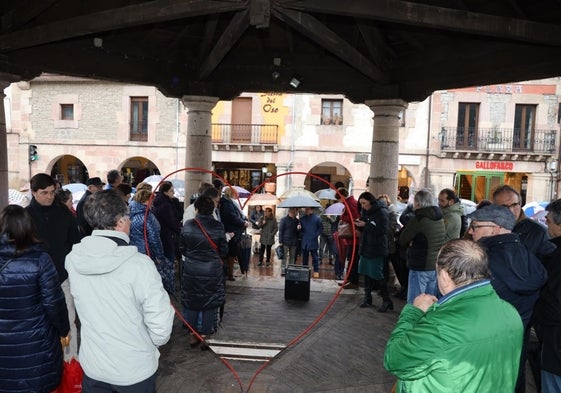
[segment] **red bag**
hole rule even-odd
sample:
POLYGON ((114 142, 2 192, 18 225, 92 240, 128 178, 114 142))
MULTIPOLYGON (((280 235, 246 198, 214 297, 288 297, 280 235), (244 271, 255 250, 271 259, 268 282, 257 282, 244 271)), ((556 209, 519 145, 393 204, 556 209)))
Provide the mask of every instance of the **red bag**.
POLYGON ((62 379, 60 385, 51 393, 82 393, 82 385, 83 371, 81 367, 79 362, 74 358, 69 361, 64 363, 63 368, 62 379))

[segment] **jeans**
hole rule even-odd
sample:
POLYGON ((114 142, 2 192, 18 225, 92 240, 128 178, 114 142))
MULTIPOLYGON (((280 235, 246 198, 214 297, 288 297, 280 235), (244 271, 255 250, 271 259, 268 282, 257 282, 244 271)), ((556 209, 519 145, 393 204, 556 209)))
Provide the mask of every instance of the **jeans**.
POLYGON ((216 308, 213 308, 205 310, 190 310, 184 307, 183 311, 183 315, 186 320, 195 330, 199 330, 199 334, 208 335, 215 333, 215 325, 217 310, 216 308), (200 330, 197 328, 200 324, 200 330))
POLYGON ((415 298, 419 295, 424 293, 427 294, 437 296, 437 291, 436 270, 422 271, 409 269, 409 273, 408 285, 407 302, 408 304, 412 304, 415 298))
POLYGON ((302 249, 302 264, 307 267, 309 263, 308 258, 310 254, 312 258, 312 263, 314 272, 319 272, 319 267, 318 250, 316 249, 310 250, 306 249, 302 249))
POLYGON ((541 393, 557 393, 561 392, 561 376, 556 374, 551 373, 544 370, 542 370, 541 375, 542 384, 541 393))
POLYGON ((156 393, 156 389, 155 385, 156 381, 156 373, 144 380, 135 384, 126 386, 114 385, 89 378, 84 372, 82 383, 82 392, 85 393, 156 393))

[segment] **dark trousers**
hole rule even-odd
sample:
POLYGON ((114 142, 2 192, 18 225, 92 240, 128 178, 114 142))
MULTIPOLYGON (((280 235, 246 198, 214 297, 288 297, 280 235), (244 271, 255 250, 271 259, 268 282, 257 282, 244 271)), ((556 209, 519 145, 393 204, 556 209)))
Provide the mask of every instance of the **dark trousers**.
POLYGON ((262 262, 266 251, 266 262, 269 263, 271 262, 271 253, 272 245, 268 245, 260 244, 259 257, 259 261, 262 262))
POLYGON ((114 385, 99 381, 89 378, 84 372, 82 383, 82 392, 85 393, 156 393, 156 389, 155 385, 156 379, 156 373, 150 377, 136 384, 126 386, 114 385))

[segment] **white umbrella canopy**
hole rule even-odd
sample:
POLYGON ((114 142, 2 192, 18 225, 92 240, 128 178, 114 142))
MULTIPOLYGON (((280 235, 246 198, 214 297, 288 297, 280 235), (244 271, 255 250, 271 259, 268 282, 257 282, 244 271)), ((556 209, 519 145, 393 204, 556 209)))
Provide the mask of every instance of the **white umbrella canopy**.
POLYGON ((329 189, 324 189, 316 191, 315 194, 319 199, 334 200, 336 200, 336 191, 332 189, 328 188, 329 189))
POLYGON ((288 198, 297 196, 306 197, 307 197, 317 202, 320 202, 320 198, 318 198, 315 194, 310 191, 307 190, 302 187, 294 187, 282 194, 279 198, 282 202, 288 198))
POLYGON ((29 200, 25 194, 17 190, 13 189, 9 189, 8 192, 8 203, 18 205, 24 207, 28 206, 29 202, 29 200))
POLYGON ((345 207, 344 203, 339 202, 331 205, 327 207, 323 213, 325 215, 342 215, 343 210, 345 207))
POLYGON ((278 206, 280 208, 303 208, 305 207, 320 208, 322 207, 320 203, 312 198, 308 196, 304 195, 298 195, 292 196, 287 198, 281 202, 278 206))
POLYGON ((222 190, 223 193, 224 191, 224 190, 231 187, 231 188, 235 190, 238 195, 238 198, 246 198, 250 195, 250 191, 249 191, 244 188, 240 186, 224 186, 222 190))
MULTIPOLYGON (((166 179, 166 181, 170 181, 174 188, 174 196, 180 200, 180 201, 184 201, 185 188, 185 184, 184 180, 176 179, 166 179)), ((159 175, 152 175, 147 177, 142 181, 152 185, 153 191, 157 191, 156 188, 163 178, 163 176, 159 175)))
POLYGON ((250 206, 265 205, 263 206, 272 205, 277 205, 278 203, 278 199, 276 195, 270 194, 264 194, 258 193, 260 194, 254 194, 247 200, 246 205, 250 206))
POLYGON ((63 185, 62 188, 66 190, 68 190, 72 193, 83 191, 87 190, 87 185, 82 183, 68 183, 70 184, 63 185))

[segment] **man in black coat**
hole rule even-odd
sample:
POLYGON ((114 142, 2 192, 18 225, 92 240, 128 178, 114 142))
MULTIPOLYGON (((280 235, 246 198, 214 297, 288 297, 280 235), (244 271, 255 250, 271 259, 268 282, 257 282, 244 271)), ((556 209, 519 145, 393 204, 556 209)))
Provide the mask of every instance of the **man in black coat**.
POLYGON ((534 326, 541 343, 541 383, 543 391, 556 391, 561 384, 561 262, 561 198, 547 205, 546 223, 551 240, 557 247, 555 252, 544 258, 544 264, 548 274, 548 279, 535 306, 534 317, 534 326))
POLYGON ((33 197, 27 209, 31 215, 37 230, 40 240, 44 241, 46 248, 54 263, 65 297, 71 329, 70 334, 70 346, 65 349, 65 360, 77 356, 77 331, 75 323, 75 311, 73 299, 70 293, 68 278, 68 274, 64 266, 66 255, 71 251, 73 244, 80 242, 81 238, 76 221, 69 209, 64 206, 54 204, 56 185, 55 180, 50 176, 44 173, 40 173, 33 176, 30 181, 30 186, 33 197))
POLYGON ((94 177, 87 180, 86 185, 87 185, 87 189, 82 197, 78 203, 76 207, 77 218, 79 229, 83 237, 84 236, 89 236, 92 232, 92 228, 86 220, 84 216, 83 207, 86 200, 93 194, 99 191, 103 190, 105 183, 101 181, 100 177, 94 177))

